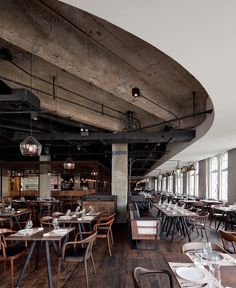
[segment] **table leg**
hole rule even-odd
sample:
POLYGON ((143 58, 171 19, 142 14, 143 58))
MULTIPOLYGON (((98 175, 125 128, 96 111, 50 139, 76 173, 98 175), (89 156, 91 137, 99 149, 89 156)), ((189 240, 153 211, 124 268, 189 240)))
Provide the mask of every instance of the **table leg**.
POLYGON ((14 217, 19 228, 19 229, 23 229, 22 228, 20 224, 17 216, 15 217, 14 217))
POLYGON ((35 271, 38 271, 39 265, 39 259, 41 258, 42 250, 42 242, 40 241, 38 241, 37 246, 38 246, 35 262, 35 271))
POLYGON ((21 272, 17 281, 16 286, 18 288, 20 287, 20 284, 24 276, 26 269, 28 265, 34 249, 35 247, 36 241, 33 241, 32 243, 27 257, 21 272))
POLYGON ((47 263, 48 279, 48 287, 51 288, 53 287, 52 277, 51 264, 50 257, 49 246, 49 242, 47 241, 45 241, 46 255, 47 263))
POLYGON ((183 228, 186 232, 189 242, 191 242, 191 238, 189 232, 186 219, 184 216, 182 219, 183 228))

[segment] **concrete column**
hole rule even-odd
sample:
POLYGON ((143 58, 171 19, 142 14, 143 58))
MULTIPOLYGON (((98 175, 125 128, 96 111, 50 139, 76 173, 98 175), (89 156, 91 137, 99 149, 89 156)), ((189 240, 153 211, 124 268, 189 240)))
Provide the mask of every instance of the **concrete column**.
POLYGON ((112 195, 117 195, 117 207, 118 215, 117 222, 121 223, 125 223, 127 220, 127 209, 128 187, 128 144, 112 144, 112 195))
POLYGON ((0 197, 5 197, 9 196, 8 185, 8 170, 6 168, 2 168, 1 166, 1 170, 0 185, 0 197))
POLYGON ((186 195, 187 193, 187 173, 183 173, 183 195, 186 195))
POLYGON ((207 180, 206 174, 207 170, 206 169, 206 164, 207 160, 201 160, 203 161, 199 161, 199 197, 204 199, 205 198, 207 197, 207 185, 206 178, 207 180))
POLYGON ((47 174, 49 173, 47 172, 51 170, 51 169, 50 165, 47 163, 43 163, 48 161, 52 160, 51 159, 50 155, 41 155, 40 158, 40 166, 39 185, 39 197, 44 198, 50 198, 51 196, 51 176, 47 174))

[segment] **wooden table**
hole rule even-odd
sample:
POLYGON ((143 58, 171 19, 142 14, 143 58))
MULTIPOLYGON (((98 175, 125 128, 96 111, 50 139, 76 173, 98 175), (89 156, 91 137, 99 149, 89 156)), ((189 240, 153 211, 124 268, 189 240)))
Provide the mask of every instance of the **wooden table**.
POLYGON ((10 222, 11 230, 13 227, 13 222, 15 221, 17 224, 20 230, 21 229, 22 229, 21 225, 19 221, 20 216, 25 215, 31 213, 30 209, 29 211, 22 211, 18 210, 20 211, 2 211, 0 212, 0 216, 1 218, 5 218, 9 220, 10 222))
POLYGON ((161 213, 161 234, 163 234, 163 232, 167 232, 166 233, 167 238, 172 229, 171 241, 173 241, 174 234, 178 226, 179 226, 181 234, 185 237, 187 236, 190 243, 192 241, 191 240, 188 229, 186 219, 190 217, 194 217, 198 215, 194 212, 189 211, 186 209, 180 209, 179 207, 169 206, 158 204, 153 204, 161 213))
MULTIPOLYGON (((169 262, 186 263, 190 263, 192 262, 189 257, 185 254, 181 253, 165 253, 161 255, 165 258, 166 262, 167 262, 165 267, 163 267, 163 268, 170 270, 173 276, 174 280, 174 284, 173 288, 180 288, 180 286, 175 276, 168 263, 169 262)), ((220 269, 221 276, 221 280, 223 287, 229 286, 230 287, 235 288, 236 286, 236 278, 235 276, 236 266, 234 265, 230 266, 221 266, 220 269)), ((234 258, 236 258, 236 254, 235 253, 234 258)), ((162 287, 162 285, 159 286, 162 287)))
POLYGON ((216 229, 218 230, 224 218, 225 218, 225 221, 224 228, 227 232, 228 226, 228 220, 230 219, 231 213, 236 213, 236 208, 235 206, 233 207, 214 207, 214 210, 221 211, 222 213, 222 218, 219 222, 216 229))
POLYGON ((20 231, 5 238, 6 240, 23 241, 31 241, 31 246, 23 267, 21 272, 17 281, 16 287, 20 287, 21 282, 23 278, 27 267, 36 245, 37 242, 38 246, 38 250, 36 256, 35 269, 38 270, 38 265, 39 259, 41 255, 41 250, 42 242, 46 243, 45 244, 46 254, 47 265, 48 277, 48 287, 51 288, 53 287, 52 276, 50 256, 49 243, 51 241, 58 257, 60 255, 61 251, 62 242, 66 241, 68 237, 70 232, 74 230, 73 228, 66 228, 64 233, 56 233, 57 230, 53 230, 50 226, 46 228, 37 228, 29 229, 29 234, 21 232, 26 229, 20 231), (55 243, 58 242, 58 245, 55 243))
MULTIPOLYGON (((101 214, 100 212, 96 212, 94 213, 88 214, 83 217, 78 218, 78 216, 74 215, 69 216, 63 215, 65 216, 60 216, 58 219, 58 221, 60 224, 73 225, 73 224, 77 226, 79 231, 81 240, 82 240, 82 233, 81 235, 83 228, 83 224, 88 224, 89 226, 101 216, 101 214)), ((90 228, 91 231, 91 226, 90 228)))

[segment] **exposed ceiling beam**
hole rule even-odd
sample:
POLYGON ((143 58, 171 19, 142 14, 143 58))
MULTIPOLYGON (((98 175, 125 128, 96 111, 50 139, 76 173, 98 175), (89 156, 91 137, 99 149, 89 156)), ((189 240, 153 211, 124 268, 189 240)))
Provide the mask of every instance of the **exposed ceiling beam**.
MULTIPOLYGON (((192 140, 195 136, 195 130, 175 130, 177 131, 160 132, 152 133, 148 132, 122 133, 92 133, 87 136, 83 136, 77 133, 62 133, 52 134, 54 133, 48 134, 37 134, 37 140, 62 140, 69 141, 67 140, 84 141, 97 141, 95 140, 104 141, 108 141, 114 143, 152 143, 156 142, 163 143, 169 142, 170 140, 174 142, 187 142, 192 140)), ((24 139, 26 135, 20 132, 16 132, 14 139, 24 139)))
POLYGON ((114 95, 114 97, 118 97, 155 115, 160 118, 167 120, 180 113, 179 105, 173 99, 171 100, 157 89, 154 89, 141 78, 125 63, 113 54, 108 51, 97 42, 87 35, 78 27, 69 20, 62 16, 54 9, 50 9, 48 2, 43 5, 36 1, 16 1, 10 0, 5 3, 0 1, 1 37, 5 40, 39 57, 60 68, 65 70, 114 95), (134 101, 131 91, 131 86, 138 86, 144 95, 156 100, 155 103, 144 98, 140 98, 139 101, 134 101), (51 30, 47 29, 51 26, 51 30))

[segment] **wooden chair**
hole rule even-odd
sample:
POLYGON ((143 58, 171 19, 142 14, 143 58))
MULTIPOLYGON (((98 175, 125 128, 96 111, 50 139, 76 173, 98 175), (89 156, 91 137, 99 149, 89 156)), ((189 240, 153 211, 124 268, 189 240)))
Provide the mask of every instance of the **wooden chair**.
POLYGON ((57 211, 53 212, 52 212, 51 216, 54 218, 58 218, 63 215, 65 215, 65 213, 57 211))
POLYGON ((228 252, 234 254, 236 254, 236 232, 227 232, 219 229, 220 235, 224 249, 228 252))
POLYGON ((114 244, 112 232, 112 226, 114 222, 115 218, 113 217, 112 219, 106 222, 102 223, 98 223, 94 225, 94 230, 97 231, 97 239, 107 239, 107 243, 109 251, 109 255, 112 256, 111 248, 114 244))
POLYGON ((10 229, 0 228, 0 261, 3 261, 4 263, 4 272, 6 269, 6 264, 8 260, 10 262, 11 276, 11 283, 13 288, 14 286, 14 261, 20 258, 21 257, 25 256, 27 251, 27 247, 23 244, 14 244, 8 245, 6 241, 5 240, 5 236, 13 233, 14 231, 10 229))
POLYGON ((190 229, 191 229, 193 233, 194 229, 196 230, 198 237, 199 235, 199 229, 201 233, 201 238, 203 238, 203 230, 205 233, 206 239, 208 242, 208 236, 206 230, 206 228, 207 220, 209 216, 209 212, 205 211, 202 211, 198 213, 198 215, 190 219, 189 223, 188 224, 190 225, 190 229))
MULTIPOLYGON (((144 278, 144 276, 163 274, 167 275, 167 276, 169 280, 169 287, 172 288, 173 286, 173 282, 171 273, 167 270, 162 269, 156 270, 149 270, 142 267, 136 267, 132 272, 133 283, 135 288, 139 288, 150 287, 145 284, 142 285, 141 282, 141 278, 145 279, 144 278)), ((157 285, 155 286, 159 287, 159 285, 157 285)), ((146 276, 145 278, 147 278, 146 276)), ((156 281, 158 281, 157 279, 156 281)))
POLYGON ((216 230, 217 226, 217 221, 223 222, 221 221, 226 221, 226 215, 223 214, 225 213, 218 211, 220 210, 218 210, 214 208, 221 207, 222 207, 222 204, 218 204, 216 205, 211 205, 210 221, 210 226, 211 226, 213 219, 214 221, 214 227, 216 230))
MULTIPOLYGON (((115 220, 116 213, 112 213, 111 215, 103 216, 102 216, 99 218, 97 223, 105 223, 113 219, 114 218, 115 220)), ((111 233, 112 246, 113 244, 114 246, 114 240, 113 236, 112 227, 110 231, 111 233)))
POLYGON ((29 208, 19 208, 18 211, 23 212, 25 212, 25 214, 20 215, 19 220, 18 220, 21 227, 24 228, 27 222, 27 221, 32 219, 32 210, 29 208))
POLYGON ((53 217, 51 216, 45 216, 40 218, 40 223, 41 227, 53 227, 52 220, 53 222, 53 217))
POLYGON ((97 235, 97 231, 94 231, 92 235, 88 232, 83 232, 82 234, 84 235, 89 233, 90 236, 80 241, 77 241, 78 236, 81 236, 79 232, 76 236, 75 241, 71 242, 68 242, 64 244, 62 250, 62 254, 58 261, 58 266, 57 283, 57 287, 59 287, 60 277, 61 263, 64 262, 82 262, 84 263, 86 279, 86 284, 87 288, 89 288, 88 277, 88 273, 87 260, 91 258, 93 268, 96 275, 96 270, 92 252, 93 245, 97 235))
MULTIPOLYGON (((193 252, 199 250, 201 250, 207 247, 207 242, 189 242, 182 245, 182 253, 193 252)), ((220 246, 215 243, 211 243, 212 250, 217 251, 223 253, 227 253, 227 251, 220 246)))

